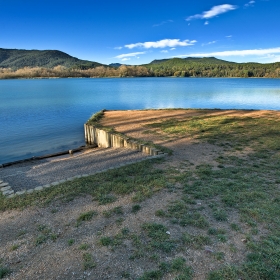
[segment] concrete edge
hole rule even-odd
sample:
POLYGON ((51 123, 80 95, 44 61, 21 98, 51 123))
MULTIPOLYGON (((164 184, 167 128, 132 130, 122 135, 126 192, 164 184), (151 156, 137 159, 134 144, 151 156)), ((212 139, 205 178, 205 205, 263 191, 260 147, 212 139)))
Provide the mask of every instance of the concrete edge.
POLYGON ((159 155, 164 153, 163 152, 149 144, 143 144, 138 140, 130 138, 123 134, 116 132, 106 131, 106 127, 102 127, 89 124, 84 124, 85 141, 87 145, 91 145, 95 144, 99 147, 106 148, 112 147, 119 148, 126 148, 139 151, 146 154, 153 156, 159 155))

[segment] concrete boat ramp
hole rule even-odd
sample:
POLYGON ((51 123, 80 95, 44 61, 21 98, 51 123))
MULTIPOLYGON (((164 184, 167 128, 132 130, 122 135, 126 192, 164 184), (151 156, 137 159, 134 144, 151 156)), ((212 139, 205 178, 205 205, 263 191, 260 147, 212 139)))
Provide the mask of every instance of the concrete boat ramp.
POLYGON ((9 166, 0 169, 0 189, 5 196, 9 197, 26 192, 38 191, 44 188, 64 182, 68 180, 72 180, 79 177, 85 177, 93 174, 144 160, 153 156, 131 149, 115 148, 96 148, 94 149, 88 149, 72 154, 38 160, 30 161, 9 166))

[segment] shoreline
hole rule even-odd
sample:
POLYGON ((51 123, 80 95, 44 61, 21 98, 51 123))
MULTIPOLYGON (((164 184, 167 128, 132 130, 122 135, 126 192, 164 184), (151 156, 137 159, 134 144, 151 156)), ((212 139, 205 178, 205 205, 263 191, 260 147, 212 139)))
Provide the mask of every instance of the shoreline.
POLYGON ((0 80, 30 80, 35 79, 33 80, 48 79, 115 79, 134 78, 168 78, 189 79, 277 79, 275 80, 280 79, 280 77, 209 77, 205 76, 201 77, 193 76, 187 77, 167 76, 162 77, 156 76, 144 76, 146 77, 140 76, 133 76, 123 77, 115 76, 109 77, 111 76, 105 77, 74 77, 68 76, 70 77, 18 77, 0 78, 0 80))

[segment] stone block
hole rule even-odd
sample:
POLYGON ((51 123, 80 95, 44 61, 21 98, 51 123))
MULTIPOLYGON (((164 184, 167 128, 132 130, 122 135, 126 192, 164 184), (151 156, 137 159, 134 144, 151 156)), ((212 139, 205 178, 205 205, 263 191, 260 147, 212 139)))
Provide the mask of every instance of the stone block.
POLYGON ((3 192, 11 189, 11 186, 5 186, 7 187, 2 187, 1 190, 3 192))
POLYGON ((34 189, 30 189, 25 192, 29 194, 35 191, 34 190, 34 189))
POLYGON ((21 190, 23 191, 18 191, 14 194, 17 195, 21 195, 26 193, 26 190, 21 190))
POLYGON ((75 179, 74 177, 70 177, 65 180, 70 181, 71 181, 75 179))
POLYGON ((14 192, 13 190, 12 190, 8 190, 2 193, 4 194, 2 195, 7 196, 15 193, 14 192))
POLYGON ((39 186, 33 189, 36 191, 40 191, 43 190, 43 187, 41 186, 39 186))
POLYGON ((0 184, 0 188, 5 187, 9 185, 8 183, 4 183, 4 182, 0 184))

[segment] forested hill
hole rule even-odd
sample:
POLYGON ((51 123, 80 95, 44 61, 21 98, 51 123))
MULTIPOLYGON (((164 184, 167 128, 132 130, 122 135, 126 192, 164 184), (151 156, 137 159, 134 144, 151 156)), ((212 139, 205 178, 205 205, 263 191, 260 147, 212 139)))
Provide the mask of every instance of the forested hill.
POLYGON ((192 63, 203 64, 237 64, 233 62, 229 62, 224 60, 218 59, 214 57, 202 57, 204 58, 196 57, 187 57, 185 58, 175 58, 169 59, 155 60, 150 63, 151 64, 157 64, 164 63, 167 65, 176 64, 174 65, 183 64, 188 64, 192 63))
POLYGON ((59 65, 64 66, 68 68, 74 68, 85 69, 92 68, 103 65, 99 63, 83 60, 73 57, 63 52, 56 50, 28 50, 10 49, 6 49, 0 48, 0 68, 9 68, 18 69, 26 67, 36 67, 53 68, 59 65))
POLYGON ((169 77, 173 76, 178 77, 253 77, 280 78, 280 62, 266 64, 256 63, 238 63, 221 60, 213 57, 195 58, 197 57, 178 58, 155 60, 148 64, 135 66, 116 63, 108 65, 98 63, 79 59, 57 50, 44 50, 46 51, 32 50, 0 49, 0 79, 17 78, 63 77, 169 77))
POLYGON ((256 63, 240 63, 230 62, 218 59, 213 57, 197 58, 191 57, 185 58, 176 58, 159 60, 155 60, 150 63, 142 66, 148 67, 149 72, 156 76, 165 76, 198 77, 276 77, 280 78, 280 62, 266 64, 256 63))

